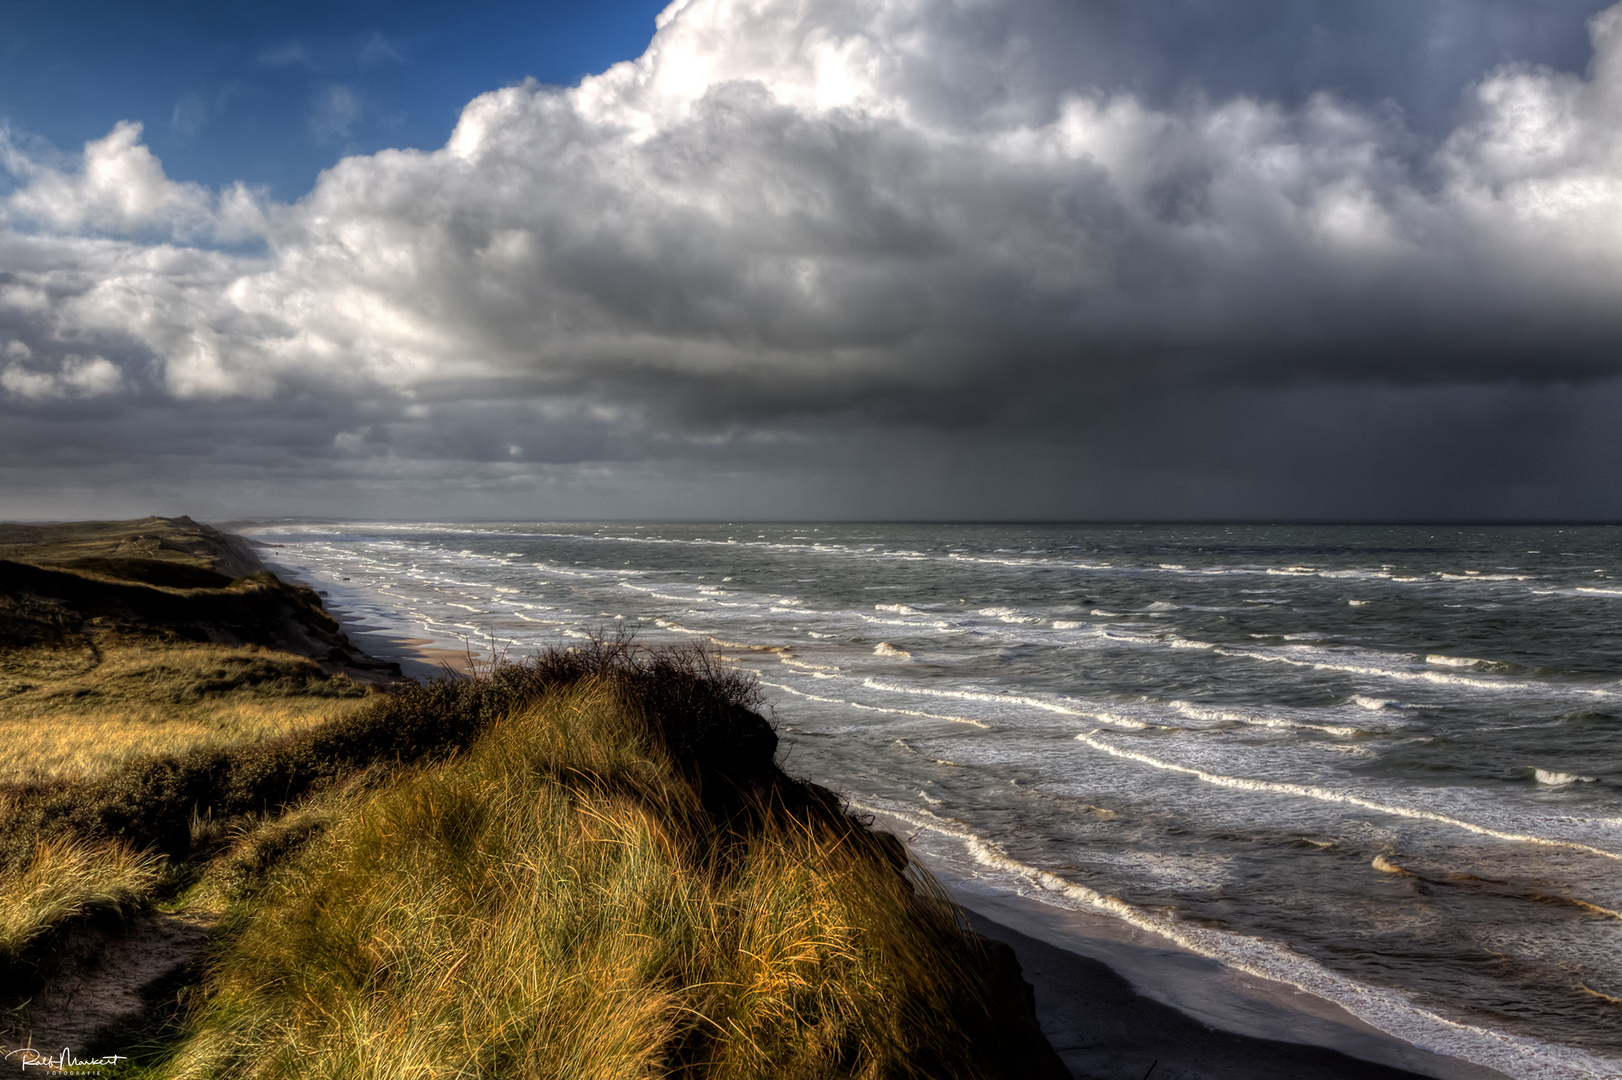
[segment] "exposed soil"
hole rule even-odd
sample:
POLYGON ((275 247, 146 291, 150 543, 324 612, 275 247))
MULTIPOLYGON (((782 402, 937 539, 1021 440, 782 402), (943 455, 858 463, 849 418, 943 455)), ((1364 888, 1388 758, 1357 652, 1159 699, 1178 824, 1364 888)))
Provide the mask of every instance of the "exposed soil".
MULTIPOLYGON (((8 987, 0 1001, 0 1051, 6 1055, 0 1076, 21 1073, 27 1047, 54 1056, 66 1049, 79 1059, 128 1053, 132 1045, 154 1034, 178 1013, 183 992, 207 957, 212 919, 203 916, 154 913, 126 920, 87 924, 59 937, 57 950, 39 960, 37 969, 20 986, 8 987)), ((30 1076, 41 1071, 31 1065, 30 1076)))

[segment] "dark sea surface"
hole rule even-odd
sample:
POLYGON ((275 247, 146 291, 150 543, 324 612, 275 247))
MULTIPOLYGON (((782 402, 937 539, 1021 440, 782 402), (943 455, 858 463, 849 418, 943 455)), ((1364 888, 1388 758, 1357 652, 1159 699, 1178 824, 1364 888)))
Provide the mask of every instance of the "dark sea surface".
POLYGON ((792 769, 913 830, 907 839, 946 872, 1060 907, 1111 913, 1205 955, 1323 996, 1391 1034, 1525 1078, 1619 1077, 1622 1062, 1622 527, 499 524, 279 525, 255 530, 271 562, 326 590, 337 606, 399 634, 512 655, 626 625, 646 644, 706 639, 757 674, 775 710, 792 769))

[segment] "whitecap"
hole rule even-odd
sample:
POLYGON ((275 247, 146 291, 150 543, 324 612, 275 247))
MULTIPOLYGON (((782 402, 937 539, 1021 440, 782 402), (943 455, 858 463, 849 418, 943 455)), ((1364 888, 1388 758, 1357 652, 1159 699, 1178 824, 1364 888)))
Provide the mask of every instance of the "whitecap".
POLYGON ((1085 717, 1091 714, 1073 708, 1032 697, 1010 693, 991 693, 975 689, 953 690, 943 690, 920 686, 900 686, 885 683, 869 678, 862 683, 866 688, 892 693, 950 698, 961 700, 1021 705, 1060 714, 1085 717))
POLYGON ((1173 700, 1166 703, 1179 714, 1190 719, 1290 730, 1317 731, 1337 737, 1352 737, 1369 733, 1355 726, 1324 724, 1286 718, 1281 716, 1234 711, 1187 701, 1173 700))
POLYGON ((1563 838, 1505 831, 1429 810, 1377 801, 1355 792, 1312 785, 1238 777, 1214 773, 1195 767, 1165 760, 1117 746, 1096 737, 1099 731, 1076 734, 1075 739, 1112 756, 1141 763, 1156 769, 1188 775, 1207 783, 1222 787, 1341 803, 1396 816, 1437 822, 1477 834, 1504 840, 1564 848, 1615 860, 1622 860, 1622 853, 1563 838))
POLYGON ((1552 786, 1563 786, 1578 782, 1585 783, 1595 782, 1596 778, 1577 774, 1543 769, 1534 767, 1532 771, 1537 782, 1541 784, 1552 786))
POLYGON ((964 724, 984 729, 990 729, 992 725, 980 719, 955 715, 939 714, 923 711, 870 705, 841 698, 834 698, 814 694, 783 684, 767 680, 762 678, 759 685, 784 691, 810 700, 862 710, 940 720, 964 724))
POLYGON ((999 619, 1004 622, 1018 624, 1030 624, 1043 622, 1043 618, 1026 615, 1015 609, 1004 607, 989 607, 978 610, 978 614, 999 619))
POLYGON ((811 671, 836 672, 840 670, 837 666, 818 664, 793 658, 789 655, 780 654, 778 658, 781 663, 797 668, 811 671))

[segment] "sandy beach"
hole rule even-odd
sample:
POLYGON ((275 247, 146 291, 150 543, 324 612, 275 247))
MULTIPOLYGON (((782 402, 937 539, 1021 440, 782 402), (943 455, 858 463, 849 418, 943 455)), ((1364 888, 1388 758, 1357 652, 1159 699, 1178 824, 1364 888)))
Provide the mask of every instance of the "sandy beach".
MULTIPOLYGON (((324 608, 339 624, 343 632, 360 651, 373 658, 398 664, 404 677, 424 682, 447 675, 469 675, 481 657, 469 648, 450 648, 439 645, 432 639, 403 634, 384 624, 367 620, 332 598, 322 582, 305 579, 279 565, 274 568, 278 576, 290 583, 304 585, 315 590, 320 597, 324 608)), ((227 522, 221 526, 246 541, 253 557, 261 560, 276 547, 253 537, 253 522, 227 522)))

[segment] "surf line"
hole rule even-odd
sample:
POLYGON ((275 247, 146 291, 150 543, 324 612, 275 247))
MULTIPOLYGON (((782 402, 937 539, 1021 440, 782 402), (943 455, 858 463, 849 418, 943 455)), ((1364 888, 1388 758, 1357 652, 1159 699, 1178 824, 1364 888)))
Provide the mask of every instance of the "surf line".
POLYGON ((967 717, 869 705, 857 702, 811 694, 781 683, 760 679, 761 685, 780 690, 815 701, 849 707, 863 710, 943 720, 966 724, 988 730, 992 726, 983 721, 967 717))
POLYGON ((881 682, 872 678, 866 678, 861 685, 867 688, 889 693, 909 695, 930 696, 972 701, 983 701, 1001 704, 1016 704, 1065 715, 1086 717, 1092 714, 1030 697, 1010 694, 994 694, 969 690, 949 691, 918 686, 914 687, 898 686, 881 682))
POLYGON ((1504 840, 1571 849, 1614 860, 1622 860, 1622 854, 1574 841, 1501 831, 1430 811, 1391 805, 1322 787, 1228 776, 1166 761, 1141 753, 1120 748, 1094 737, 1096 732, 1076 734, 1075 739, 1112 756, 1135 761, 1163 770, 1187 774, 1210 784, 1241 790, 1261 791, 1309 798, 1321 801, 1340 802, 1391 815, 1439 822, 1478 834, 1504 840))
POLYGON ((1098 891, 1012 857, 1000 845, 973 832, 961 822, 920 807, 904 809, 884 799, 849 799, 847 805, 862 812, 900 821, 920 832, 927 831, 958 841, 979 865, 1024 879, 1042 901, 1051 896, 1056 906, 1088 909, 1116 917, 1133 926, 1161 936, 1194 953, 1217 960, 1230 968, 1287 985, 1335 1004, 1374 1027, 1418 1045, 1496 1069, 1520 1080, 1571 1080, 1580 1075, 1592 1080, 1615 1077, 1614 1063, 1579 1051, 1534 1043, 1449 1018, 1423 1008, 1399 992, 1360 983, 1277 942, 1232 931, 1211 929, 1157 917, 1118 897, 1098 891))

